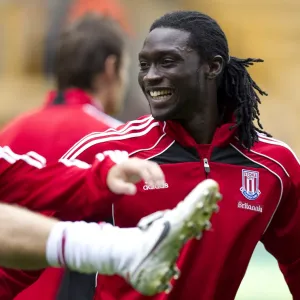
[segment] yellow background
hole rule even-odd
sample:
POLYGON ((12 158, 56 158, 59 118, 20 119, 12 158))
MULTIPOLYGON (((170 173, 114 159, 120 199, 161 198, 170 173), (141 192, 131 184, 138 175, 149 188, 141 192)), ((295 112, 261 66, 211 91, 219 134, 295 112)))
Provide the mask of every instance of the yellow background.
MULTIPOLYGON (((300 156, 300 103, 299 99, 300 59, 300 1, 296 0, 185 0, 122 0, 120 2, 126 10, 130 24, 135 32, 135 37, 131 44, 132 70, 135 79, 137 70, 137 53, 152 21, 165 12, 176 9, 195 9, 207 13, 218 21, 228 37, 231 55, 242 57, 257 57, 265 59, 265 63, 256 66, 251 69, 251 73, 258 84, 270 94, 264 98, 261 108, 262 119, 265 129, 270 132, 277 138, 287 142, 300 156)), ((53 4, 59 0, 22 0, 0 0, 0 125, 5 123, 14 116, 28 109, 38 106, 42 101, 47 90, 53 86, 51 80, 46 80, 42 73, 43 43, 49 18, 49 3, 53 4)), ((292 299, 274 259, 266 253, 259 243, 237 297, 238 300, 287 300, 292 299)), ((134 112, 129 105, 122 115, 123 119, 135 118, 140 114, 147 112, 147 107, 135 80, 131 82, 130 103, 136 103, 134 112)))

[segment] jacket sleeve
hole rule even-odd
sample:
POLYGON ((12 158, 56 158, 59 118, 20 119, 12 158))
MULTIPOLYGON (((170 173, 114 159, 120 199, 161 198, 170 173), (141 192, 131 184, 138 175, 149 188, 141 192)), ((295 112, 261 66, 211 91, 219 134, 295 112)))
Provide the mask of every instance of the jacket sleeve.
POLYGON ((35 211, 53 211, 57 212, 68 211, 69 214, 73 214, 75 219, 89 217, 95 213, 104 218, 110 215, 112 202, 117 196, 110 192, 106 184, 106 178, 108 171, 115 163, 111 160, 109 156, 98 156, 100 159, 95 158, 94 163, 90 165, 77 160, 69 161, 62 160, 54 164, 46 165, 46 159, 33 152, 23 155, 18 155, 14 153, 7 147, 0 147, 0 153, 1 157, 0 162, 0 174, 1 182, 0 189, 1 201, 8 203, 21 205, 35 211))
POLYGON ((286 164, 286 169, 289 174, 289 182, 284 191, 282 200, 270 225, 263 237, 262 241, 265 246, 266 250, 270 252, 277 260, 294 300, 300 300, 300 167, 299 162, 295 156, 291 156, 289 152, 288 164, 286 164))

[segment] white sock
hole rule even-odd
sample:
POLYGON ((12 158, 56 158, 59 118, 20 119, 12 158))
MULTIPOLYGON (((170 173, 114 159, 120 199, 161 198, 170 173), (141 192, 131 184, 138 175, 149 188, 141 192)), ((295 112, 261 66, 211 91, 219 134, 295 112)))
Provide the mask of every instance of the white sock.
POLYGON ((137 228, 120 229, 109 224, 105 223, 98 224, 94 223, 78 222, 60 222, 55 225, 50 234, 47 242, 46 255, 48 263, 52 266, 65 266, 70 269, 87 273, 93 273, 97 272, 108 275, 117 274, 125 276, 126 273, 136 255, 142 247, 142 231, 137 228))

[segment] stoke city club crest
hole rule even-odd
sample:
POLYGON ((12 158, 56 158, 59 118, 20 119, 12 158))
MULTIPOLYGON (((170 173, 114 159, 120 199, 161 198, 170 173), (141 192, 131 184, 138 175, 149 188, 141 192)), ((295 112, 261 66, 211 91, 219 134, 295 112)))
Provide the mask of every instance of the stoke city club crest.
POLYGON ((249 200, 256 200, 259 196, 261 193, 259 189, 259 172, 255 171, 247 170, 243 169, 242 172, 242 186, 240 189, 241 192, 244 196, 246 198, 249 200))

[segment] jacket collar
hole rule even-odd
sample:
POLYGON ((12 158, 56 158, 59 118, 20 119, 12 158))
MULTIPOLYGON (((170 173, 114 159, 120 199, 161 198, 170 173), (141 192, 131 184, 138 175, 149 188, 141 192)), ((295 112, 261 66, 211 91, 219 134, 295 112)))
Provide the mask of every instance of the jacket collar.
POLYGON ((101 105, 97 103, 84 91, 80 89, 76 88, 71 88, 62 92, 54 91, 50 91, 46 97, 45 104, 46 108, 47 107, 55 105, 81 105, 88 104, 92 105, 102 111, 103 111, 103 109, 101 105))
MULTIPOLYGON (((182 126, 179 122, 175 121, 166 121, 166 126, 165 131, 167 135, 183 146, 189 147, 193 147, 198 148, 199 144, 198 145, 193 138, 182 126)), ((234 137, 236 133, 236 128, 230 129, 231 126, 235 125, 235 123, 225 123, 218 127, 215 132, 211 145, 214 146, 224 147, 234 140, 234 137)))

